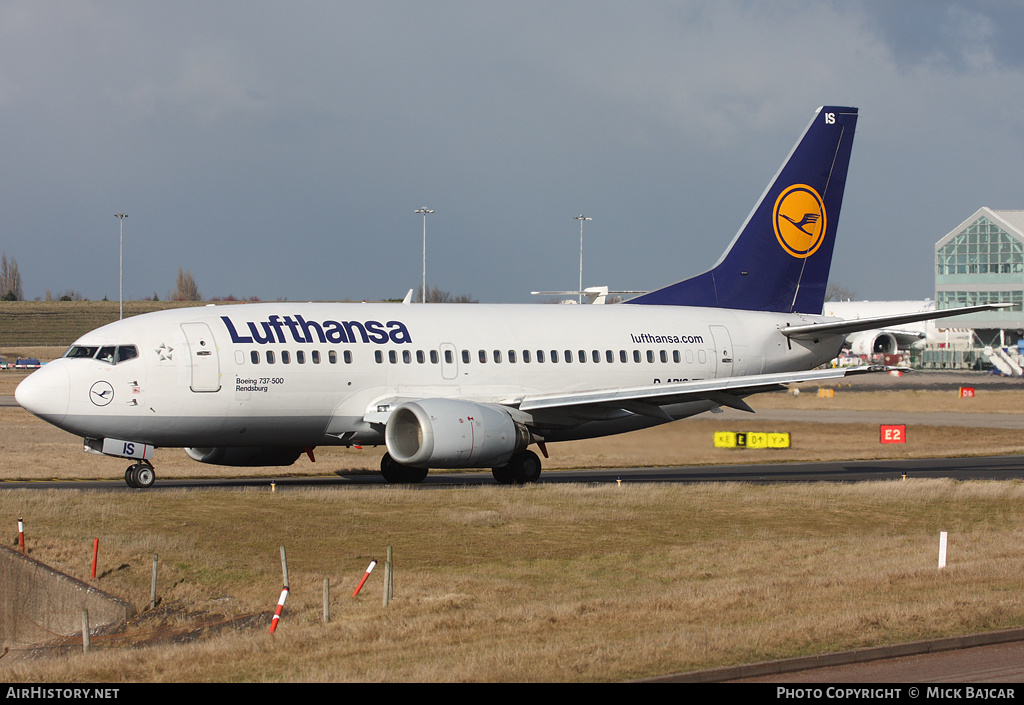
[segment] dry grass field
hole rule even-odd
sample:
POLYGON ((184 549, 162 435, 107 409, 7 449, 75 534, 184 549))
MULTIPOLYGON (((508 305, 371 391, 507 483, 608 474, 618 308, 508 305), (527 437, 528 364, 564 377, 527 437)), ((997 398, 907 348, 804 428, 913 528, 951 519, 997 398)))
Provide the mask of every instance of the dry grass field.
MULTIPOLYGON (((55 346, 65 348, 84 333, 117 320, 120 314, 119 301, 15 301, 11 302, 0 302, 0 350, 5 360, 14 358, 6 348, 28 346, 55 346)), ((163 309, 202 305, 192 302, 158 301, 124 301, 124 316, 128 317, 163 309)))
POLYGON ((152 622, 134 627, 134 639, 94 637, 87 656, 76 648, 44 657, 16 644, 0 662, 0 680, 7 682, 177 682, 302 681, 420 682, 607 682, 726 665, 1024 625, 1024 594, 1018 570, 1024 551, 1024 484, 922 480, 844 485, 668 485, 484 487, 445 491, 386 488, 278 491, 44 492, 0 490, 0 517, 24 516, 31 555, 79 578, 88 579, 93 536, 100 539, 99 578, 89 582, 142 606, 148 601, 151 555, 159 554, 159 634, 189 629, 200 621, 273 611, 282 585, 279 546, 286 546, 291 589, 280 628, 271 636, 265 626, 210 635, 191 642, 138 646, 157 632, 152 622), (395 598, 382 606, 382 570, 374 571, 357 599, 350 595, 371 558, 383 560, 387 545, 395 551, 395 598), (949 531, 949 565, 937 570, 938 533, 949 531), (332 620, 321 623, 323 579, 332 585, 332 620))

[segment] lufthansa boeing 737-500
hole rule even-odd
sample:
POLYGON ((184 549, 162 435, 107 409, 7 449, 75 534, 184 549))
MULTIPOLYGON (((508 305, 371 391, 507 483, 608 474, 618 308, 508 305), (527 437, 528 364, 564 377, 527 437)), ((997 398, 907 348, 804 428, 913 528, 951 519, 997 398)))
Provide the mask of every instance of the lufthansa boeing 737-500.
POLYGON ((820 107, 719 261, 706 272, 616 305, 560 306, 555 305, 272 303, 163 310, 114 322, 81 336, 63 356, 30 375, 15 390, 18 403, 33 414, 84 439, 85 450, 132 460, 124 478, 131 487, 150 487, 155 479, 154 448, 181 447, 198 462, 235 466, 288 465, 320 445, 387 445, 380 468, 386 482, 422 482, 430 468, 490 468, 498 483, 518 484, 538 481, 542 466, 533 444, 546 456, 549 443, 629 432, 725 407, 751 410, 743 398, 799 381, 833 379, 862 370, 817 369, 834 358, 850 332, 989 309, 992 305, 846 321, 821 315, 858 113, 856 108, 820 107))

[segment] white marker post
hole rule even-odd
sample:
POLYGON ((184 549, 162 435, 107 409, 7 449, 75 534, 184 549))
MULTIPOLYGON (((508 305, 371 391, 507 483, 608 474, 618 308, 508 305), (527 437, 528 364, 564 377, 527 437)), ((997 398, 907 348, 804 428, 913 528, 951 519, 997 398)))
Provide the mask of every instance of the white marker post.
POLYGON ((947 532, 943 531, 940 534, 939 548, 938 569, 941 570, 946 567, 947 547, 947 532))

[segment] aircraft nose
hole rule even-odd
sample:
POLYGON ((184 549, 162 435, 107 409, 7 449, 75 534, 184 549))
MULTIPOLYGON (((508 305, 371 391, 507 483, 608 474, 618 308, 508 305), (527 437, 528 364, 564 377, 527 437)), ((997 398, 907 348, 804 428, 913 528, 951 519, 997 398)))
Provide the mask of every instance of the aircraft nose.
POLYGON ((35 371, 19 384, 15 391, 15 398, 18 404, 33 414, 55 424, 59 424, 67 413, 70 393, 70 377, 64 365, 50 363, 35 371))

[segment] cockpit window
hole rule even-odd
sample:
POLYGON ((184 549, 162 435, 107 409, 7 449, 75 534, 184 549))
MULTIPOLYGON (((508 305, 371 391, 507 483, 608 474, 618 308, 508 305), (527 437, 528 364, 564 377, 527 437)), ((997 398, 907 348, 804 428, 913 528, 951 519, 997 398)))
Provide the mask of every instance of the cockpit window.
POLYGON ((94 358, 108 364, 116 364, 138 357, 138 348, 133 345, 109 346, 80 346, 72 345, 63 357, 74 358, 94 358))
POLYGON ((98 349, 96 346, 71 346, 65 354, 65 357, 74 358, 91 358, 95 356, 98 349))
POLYGON ((127 360, 133 359, 138 357, 138 351, 136 346, 118 346, 117 351, 117 362, 123 362, 127 360))

